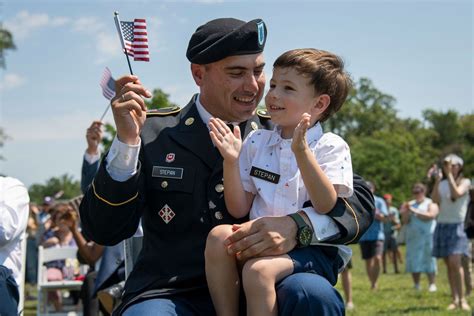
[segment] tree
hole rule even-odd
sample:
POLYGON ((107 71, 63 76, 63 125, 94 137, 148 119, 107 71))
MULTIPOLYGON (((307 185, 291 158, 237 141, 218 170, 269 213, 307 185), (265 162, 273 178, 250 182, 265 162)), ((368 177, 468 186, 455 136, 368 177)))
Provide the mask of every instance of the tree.
POLYGON ((153 96, 151 100, 150 101, 146 100, 145 101, 146 106, 147 104, 148 109, 156 109, 176 106, 176 104, 172 103, 169 99, 169 95, 159 88, 157 88, 153 90, 153 96))
POLYGON ((81 194, 80 183, 79 181, 73 179, 72 175, 65 174, 59 177, 53 177, 47 180, 45 184, 34 184, 30 186, 29 191, 30 198, 32 202, 41 203, 45 196, 53 196, 62 191, 61 199, 70 199, 77 196, 81 194))
MULTIPOLYGON (((1 126, 0 129, 0 148, 4 146, 5 141, 9 140, 10 138, 4 131, 4 130, 1 126)), ((0 160, 4 160, 5 159, 0 153, 0 160)))
POLYGON ((375 88, 371 80, 366 78, 361 78, 354 86, 349 95, 341 110, 323 124, 331 131, 339 135, 345 139, 350 143, 351 138, 363 136, 370 136, 376 131, 391 129, 397 122, 396 112, 394 105, 396 100, 391 96, 382 92, 375 88))
POLYGON ((353 167, 354 172, 361 174, 364 178, 373 182, 377 188, 377 194, 391 193, 394 197, 394 201, 398 203, 408 198, 411 191, 411 185, 422 180, 426 174, 426 170, 425 162, 420 157, 420 148, 415 139, 410 133, 398 128, 397 130, 387 131, 377 131, 371 136, 357 138, 351 146, 351 150, 353 167))
POLYGON ((433 130, 436 134, 435 139, 433 137, 432 146, 444 152, 456 151, 459 152, 462 141, 463 132, 459 114, 453 110, 449 110, 444 113, 428 109, 423 111, 423 116, 433 130))
POLYGON ((16 49, 11 32, 6 29, 1 25, 0 26, 0 65, 1 69, 6 67, 5 56, 5 51, 8 49, 13 50, 11 49, 16 49))

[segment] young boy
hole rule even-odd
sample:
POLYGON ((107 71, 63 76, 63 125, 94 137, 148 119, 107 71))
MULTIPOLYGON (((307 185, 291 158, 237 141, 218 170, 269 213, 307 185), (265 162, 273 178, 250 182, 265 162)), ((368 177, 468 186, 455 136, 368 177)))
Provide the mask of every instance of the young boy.
MULTIPOLYGON (((235 125, 233 133, 221 119, 210 119, 210 136, 224 158, 225 200, 229 213, 236 218, 242 218, 250 213, 250 219, 265 216, 280 216, 297 212, 309 199, 315 211, 321 214, 329 212, 335 204, 337 197, 348 197, 353 193, 351 160, 349 148, 343 139, 332 133, 323 133, 320 123, 339 110, 346 98, 351 86, 351 80, 344 71, 342 59, 331 53, 313 49, 298 49, 284 53, 275 62, 273 76, 270 82, 270 89, 265 98, 266 106, 272 120, 277 126, 274 131, 259 130, 252 132, 242 144, 239 127, 235 125)), ((244 262, 238 262, 239 257, 229 256, 224 243, 226 238, 240 226, 221 225, 214 228, 209 235, 206 247, 206 274, 212 299, 218 315, 238 315, 240 283, 238 266, 242 267, 242 283, 246 295, 248 315, 277 315, 275 284, 292 273, 313 272, 325 277, 332 285, 336 283, 338 274, 350 257, 351 253, 349 247, 328 245, 297 248, 284 255, 254 258, 244 262)))

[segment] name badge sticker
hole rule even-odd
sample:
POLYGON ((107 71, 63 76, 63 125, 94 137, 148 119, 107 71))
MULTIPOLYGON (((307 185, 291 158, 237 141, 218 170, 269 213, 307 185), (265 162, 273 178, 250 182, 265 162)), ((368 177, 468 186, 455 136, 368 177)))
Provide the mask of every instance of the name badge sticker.
POLYGON ((279 182, 280 175, 269 171, 252 166, 250 173, 251 176, 276 184, 279 182))
POLYGON ((164 178, 181 179, 183 178, 183 174, 184 170, 183 168, 168 167, 162 166, 153 166, 152 175, 152 177, 164 178))

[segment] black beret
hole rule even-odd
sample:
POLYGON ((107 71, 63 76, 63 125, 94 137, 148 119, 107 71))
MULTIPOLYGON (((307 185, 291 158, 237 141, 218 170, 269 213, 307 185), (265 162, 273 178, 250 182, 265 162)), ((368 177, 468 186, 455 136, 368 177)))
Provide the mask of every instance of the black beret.
POLYGON ((259 53, 263 51, 265 44, 267 32, 265 24, 262 19, 257 19, 247 22, 232 18, 221 18, 210 21, 196 29, 189 42, 186 56, 191 63, 202 64, 208 64, 220 60, 229 56, 251 54, 259 53))

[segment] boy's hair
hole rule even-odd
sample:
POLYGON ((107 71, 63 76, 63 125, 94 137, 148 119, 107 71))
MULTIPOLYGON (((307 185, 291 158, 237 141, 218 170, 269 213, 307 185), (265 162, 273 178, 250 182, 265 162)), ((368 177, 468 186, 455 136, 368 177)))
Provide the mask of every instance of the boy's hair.
POLYGON ((293 68, 302 75, 309 77, 310 81, 310 85, 314 86, 315 91, 318 95, 322 94, 326 94, 330 96, 330 104, 319 120, 322 122, 328 119, 331 115, 339 110, 346 99, 349 92, 352 87, 352 81, 348 73, 344 71, 344 61, 338 56, 329 52, 310 48, 304 49, 296 49, 288 51, 279 56, 272 66, 275 68, 293 68))

